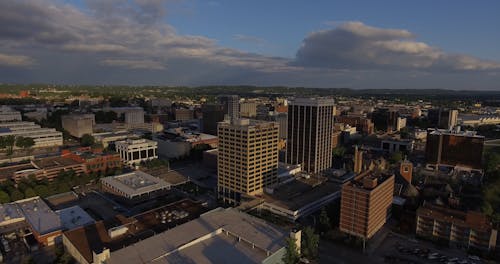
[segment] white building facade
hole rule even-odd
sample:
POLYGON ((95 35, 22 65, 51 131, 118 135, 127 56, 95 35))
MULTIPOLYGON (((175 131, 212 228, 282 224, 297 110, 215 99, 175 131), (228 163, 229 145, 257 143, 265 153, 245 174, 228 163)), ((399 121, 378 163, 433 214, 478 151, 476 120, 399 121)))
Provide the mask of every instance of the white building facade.
POLYGON ((131 166, 136 165, 143 161, 146 161, 158 158, 157 149, 157 142, 151 140, 143 139, 128 139, 125 141, 119 141, 115 143, 116 147, 116 151, 120 154, 121 161, 126 164, 131 166))

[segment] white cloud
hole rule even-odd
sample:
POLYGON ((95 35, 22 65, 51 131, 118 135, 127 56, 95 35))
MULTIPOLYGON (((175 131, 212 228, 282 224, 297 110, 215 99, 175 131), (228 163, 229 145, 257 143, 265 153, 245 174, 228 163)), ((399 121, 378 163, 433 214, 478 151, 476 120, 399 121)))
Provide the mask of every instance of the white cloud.
POLYGON ((360 22, 348 22, 331 29, 314 32, 305 38, 302 45, 297 53, 297 58, 292 64, 297 66, 339 69, 385 69, 437 71, 473 71, 496 70, 500 69, 500 63, 482 60, 466 55, 456 55, 448 54, 438 48, 430 46, 425 43, 414 40, 414 35, 407 30, 395 29, 385 29, 368 26, 360 22))
POLYGON ((0 53, 0 66, 5 66, 22 67, 31 66, 35 64, 35 61, 31 58, 27 56, 19 55, 12 55, 4 54, 0 53))

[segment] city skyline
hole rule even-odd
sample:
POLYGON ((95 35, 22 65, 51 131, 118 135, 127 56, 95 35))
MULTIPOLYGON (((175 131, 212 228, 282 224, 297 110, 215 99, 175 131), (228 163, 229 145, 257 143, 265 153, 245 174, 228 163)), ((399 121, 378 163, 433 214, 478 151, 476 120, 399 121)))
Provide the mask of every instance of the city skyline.
POLYGON ((500 53, 498 49, 500 37, 495 32, 500 19, 495 13, 500 4, 491 0, 478 3, 456 1, 405 3, 387 0, 384 4, 361 1, 354 3, 321 1, 311 5, 295 1, 286 4, 261 2, 237 3, 230 1, 167 1, 157 0, 125 1, 87 1, 79 0, 57 1, 46 0, 40 1, 24 0, 0 2, 0 74, 4 83, 116 84, 141 85, 224 85, 293 86, 366 89, 397 88, 477 90, 498 90, 500 78, 500 53))

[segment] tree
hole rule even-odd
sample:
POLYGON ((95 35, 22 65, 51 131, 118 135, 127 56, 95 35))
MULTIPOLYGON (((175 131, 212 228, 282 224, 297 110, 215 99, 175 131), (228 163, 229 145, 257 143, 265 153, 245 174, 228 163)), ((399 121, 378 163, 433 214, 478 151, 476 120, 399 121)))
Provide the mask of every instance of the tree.
POLYGON ((296 243, 296 240, 292 238, 287 238, 286 241, 286 245, 285 247, 286 251, 283 257, 282 258, 283 263, 288 264, 294 264, 298 263, 300 257, 299 254, 296 243))
POLYGON ((9 136, 5 136, 6 156, 11 157, 13 154, 13 150, 15 145, 16 139, 14 135, 7 135, 9 136))
POLYGON ((325 208, 324 207, 321 211, 319 218, 320 229, 321 233, 323 233, 328 232, 331 228, 330 220, 328 216, 327 212, 325 208))
POLYGON ((92 135, 88 134, 84 134, 81 139, 81 145, 85 147, 86 147, 94 145, 95 141, 94 137, 92 135))
POLYGON ((344 156, 346 149, 344 147, 340 146, 341 147, 337 147, 332 150, 332 155, 333 153, 334 158, 342 158, 344 156))
POLYGON ((15 201, 19 200, 24 199, 24 194, 19 191, 20 190, 14 189, 10 194, 10 199, 13 201, 15 201))
POLYGON ((25 197, 28 198, 32 197, 37 196, 36 192, 32 189, 34 188, 28 187, 30 188, 27 188, 24 192, 25 197))
POLYGON ((9 196, 8 193, 4 192, 5 191, 0 191, 0 203, 2 204, 7 203, 11 201, 9 196))
POLYGON ((16 138, 16 147, 24 149, 26 152, 26 150, 30 150, 34 145, 35 143, 33 139, 34 138, 28 137, 24 137, 20 136, 16 138))
POLYGON ((317 257, 319 244, 319 235, 314 233, 314 229, 312 227, 308 226, 302 232, 303 236, 301 245, 302 255, 308 259, 314 259, 317 257))
POLYGON ((50 191, 48 187, 45 185, 36 185, 34 188, 35 193, 39 196, 44 197, 46 197, 50 195, 50 191))
POLYGON ((399 152, 394 152, 391 156, 389 160, 390 162, 390 163, 394 164, 400 162, 403 158, 403 157, 402 153, 398 151, 399 152))

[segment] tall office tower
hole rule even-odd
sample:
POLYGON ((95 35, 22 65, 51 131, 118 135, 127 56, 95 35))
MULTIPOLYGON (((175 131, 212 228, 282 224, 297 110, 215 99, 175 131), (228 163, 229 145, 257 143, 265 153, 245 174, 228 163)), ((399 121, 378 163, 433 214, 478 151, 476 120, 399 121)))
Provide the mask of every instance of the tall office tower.
POLYGON ((279 127, 277 123, 260 121, 245 119, 236 119, 233 123, 225 122, 219 123, 218 128, 218 191, 219 197, 225 202, 232 204, 240 204, 245 197, 262 193, 264 187, 274 184, 278 182, 278 147, 279 127))
POLYGON ((435 109, 430 109, 427 116, 430 123, 438 128, 445 129, 451 129, 455 127, 458 123, 458 110, 454 109, 437 108, 435 109))
POLYGON ((221 95, 217 97, 219 103, 223 105, 225 112, 226 115, 228 115, 229 120, 235 120, 239 118, 239 96, 237 95, 221 95))
POLYGON ((341 192, 341 199, 340 222, 339 226, 341 231, 361 238, 364 240, 370 239, 377 231, 381 229, 390 214, 390 209, 393 201, 394 181, 394 175, 389 175, 383 174, 377 175, 370 171, 366 171, 358 176, 352 181, 343 185, 341 192))
POLYGON ((303 170, 312 173, 318 173, 331 167, 332 163, 332 138, 334 115, 333 117, 334 100, 325 98, 297 98, 290 102, 288 112, 288 128, 287 143, 286 162, 292 164, 301 164, 303 170))
POLYGON ((203 128, 203 132, 209 134, 213 135, 217 135, 217 126, 218 122, 220 122, 224 120, 225 111, 224 110, 224 106, 221 104, 203 104, 201 108, 203 116, 203 122, 202 120, 203 128))

